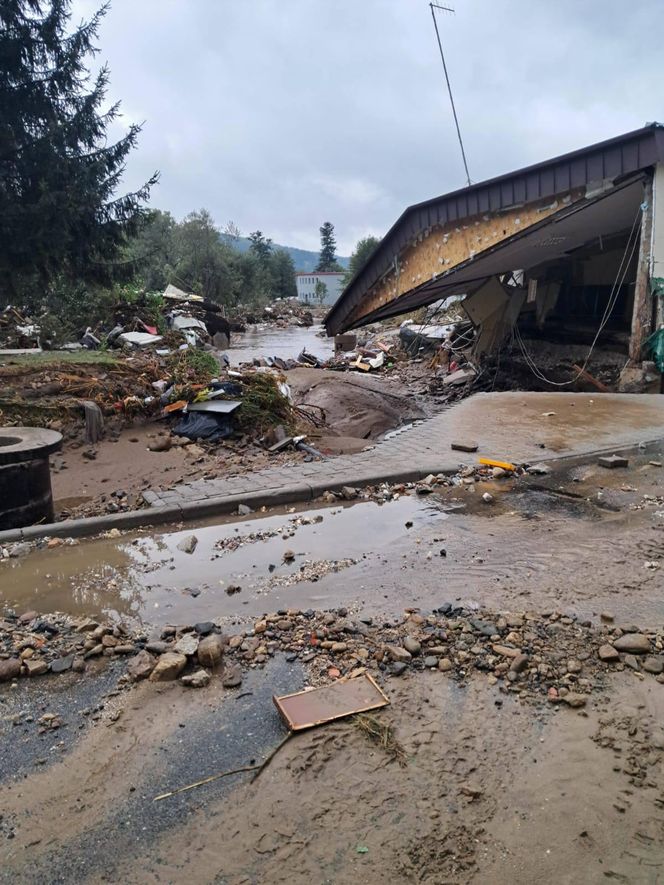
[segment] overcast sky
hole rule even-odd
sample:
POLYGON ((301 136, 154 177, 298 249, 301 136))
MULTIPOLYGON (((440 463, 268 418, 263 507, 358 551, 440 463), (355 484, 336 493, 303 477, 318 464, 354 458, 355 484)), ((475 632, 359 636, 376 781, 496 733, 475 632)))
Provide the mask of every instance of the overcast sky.
MULTIPOLYGON (((281 244, 318 249, 320 222, 333 221, 341 254, 348 254, 359 237, 384 233, 408 205, 465 185, 465 179, 427 0, 114 0, 99 32, 100 59, 109 62, 112 99, 121 99, 125 122, 146 121, 140 143, 130 160, 125 184, 135 186, 157 168, 162 176, 151 205, 171 211, 178 219, 196 208, 207 207, 221 228, 231 218, 245 234, 258 228, 281 244)), ((473 182, 664 119, 664 65, 661 59, 664 3, 659 0, 455 0, 456 15, 440 14, 439 23, 473 182)), ((90 0, 73 0, 73 23, 89 15, 99 4, 90 0)))

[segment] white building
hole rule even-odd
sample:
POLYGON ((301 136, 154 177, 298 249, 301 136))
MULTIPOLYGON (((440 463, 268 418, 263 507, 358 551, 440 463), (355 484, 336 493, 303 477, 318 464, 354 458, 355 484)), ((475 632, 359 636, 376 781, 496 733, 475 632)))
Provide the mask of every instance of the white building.
POLYGON ((296 273, 297 296, 300 301, 315 306, 321 305, 326 306, 331 306, 335 304, 343 288, 343 281, 345 274, 341 272, 314 272, 310 273, 296 273), (326 287, 324 291, 318 283, 326 287))

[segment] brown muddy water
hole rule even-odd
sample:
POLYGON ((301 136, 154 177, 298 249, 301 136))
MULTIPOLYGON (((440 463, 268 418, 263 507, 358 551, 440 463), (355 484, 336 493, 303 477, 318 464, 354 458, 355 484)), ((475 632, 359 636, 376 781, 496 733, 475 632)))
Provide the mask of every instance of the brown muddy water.
POLYGON ((0 563, 0 604, 20 610, 63 611, 74 615, 107 616, 153 625, 248 618, 281 608, 328 608, 344 605, 377 613, 397 613, 408 605, 430 608, 451 601, 502 609, 555 608, 592 617, 606 607, 633 617, 664 617, 664 468, 649 465, 653 451, 634 457, 628 471, 607 471, 592 462, 571 462, 551 476, 461 485, 425 496, 405 495, 382 505, 368 500, 344 506, 286 509, 154 531, 126 532, 121 537, 84 540, 79 545, 45 549, 0 563), (193 555, 177 549, 181 541, 194 533, 199 542, 193 555), (293 561, 283 561, 288 550, 295 554, 293 561), (486 491, 494 498, 489 504, 482 499, 486 491))
MULTIPOLYGON (((415 498, 403 497, 387 505, 367 502, 350 506, 286 512, 219 525, 201 525, 152 534, 129 533, 118 539, 100 538, 50 550, 37 550, 28 556, 4 563, 1 575, 0 603, 20 609, 58 610, 75 615, 109 616, 160 624, 257 613, 280 606, 317 607, 326 597, 317 579, 289 584, 301 569, 339 560, 356 562, 388 552, 407 532, 405 522, 412 523, 414 531, 425 524, 447 520, 447 514, 415 498), (235 549, 218 549, 215 545, 258 532, 269 535, 263 540, 247 540, 235 549), (193 534, 199 540, 193 555, 178 549, 179 543, 193 534), (290 550, 296 555, 292 562, 284 562, 284 554, 290 550), (298 526, 298 515, 313 522, 298 526)), ((342 563, 342 570, 331 573, 338 579, 352 581, 352 568, 342 563)))
POLYGON ((296 359, 303 349, 325 360, 334 353, 333 338, 321 337, 317 334, 323 330, 323 326, 277 328, 273 326, 260 324, 255 326, 249 326, 245 333, 233 333, 231 344, 227 352, 232 365, 250 361, 256 357, 278 357, 282 359, 296 359))

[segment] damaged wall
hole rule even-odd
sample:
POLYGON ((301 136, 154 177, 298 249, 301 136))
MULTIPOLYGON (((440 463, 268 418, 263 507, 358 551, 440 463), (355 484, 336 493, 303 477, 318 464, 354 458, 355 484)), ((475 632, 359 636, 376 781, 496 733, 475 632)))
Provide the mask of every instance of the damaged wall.
POLYGON ((585 197, 585 188, 579 188, 562 195, 553 201, 548 199, 470 218, 461 224, 454 223, 433 227, 422 233, 416 242, 405 249, 395 258, 391 268, 376 285, 371 288, 350 315, 346 325, 351 326, 380 307, 397 300, 400 296, 449 271, 481 253, 540 222, 564 208, 585 197))

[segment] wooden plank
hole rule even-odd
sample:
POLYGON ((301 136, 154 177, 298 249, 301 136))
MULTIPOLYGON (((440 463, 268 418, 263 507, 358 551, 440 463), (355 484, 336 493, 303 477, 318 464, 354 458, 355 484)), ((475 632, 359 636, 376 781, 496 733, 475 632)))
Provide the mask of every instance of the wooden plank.
POLYGON ((274 696, 273 700, 282 717, 291 731, 299 731, 362 712, 377 709, 389 704, 389 699, 369 674, 364 673, 357 678, 338 681, 309 691, 302 691, 283 696, 274 696))
POLYGON ((609 388, 580 366, 574 364, 573 368, 579 376, 597 388, 600 392, 610 392, 609 388))

